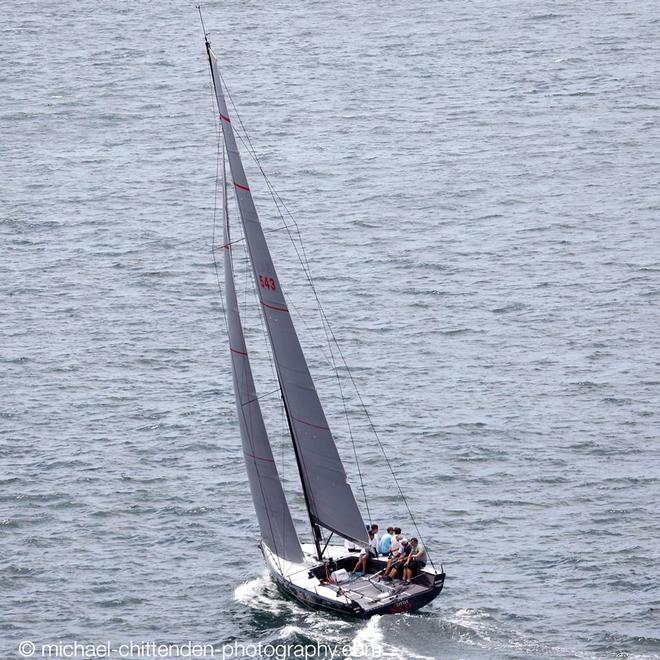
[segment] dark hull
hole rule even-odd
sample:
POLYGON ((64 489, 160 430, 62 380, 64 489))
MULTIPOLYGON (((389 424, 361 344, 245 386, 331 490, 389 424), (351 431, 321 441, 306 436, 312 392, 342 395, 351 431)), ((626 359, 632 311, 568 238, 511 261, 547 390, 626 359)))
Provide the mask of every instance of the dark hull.
POLYGON ((367 619, 374 615, 393 614, 414 611, 428 604, 440 594, 444 585, 445 573, 436 574, 433 586, 427 588, 420 593, 408 596, 404 596, 386 604, 366 610, 356 603, 350 605, 332 601, 317 594, 294 584, 275 571, 271 569, 269 573, 282 594, 293 598, 302 604, 310 608, 327 610, 339 615, 367 619))

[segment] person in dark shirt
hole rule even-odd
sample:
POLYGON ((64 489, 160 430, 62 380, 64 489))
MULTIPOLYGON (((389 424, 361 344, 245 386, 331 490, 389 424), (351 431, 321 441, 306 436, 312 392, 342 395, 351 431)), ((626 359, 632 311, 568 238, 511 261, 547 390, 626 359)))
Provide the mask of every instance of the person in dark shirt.
POLYGON ((417 538, 411 538, 410 543, 411 551, 404 565, 403 578, 403 583, 408 583, 419 570, 423 569, 426 564, 426 554, 423 545, 419 542, 417 538))

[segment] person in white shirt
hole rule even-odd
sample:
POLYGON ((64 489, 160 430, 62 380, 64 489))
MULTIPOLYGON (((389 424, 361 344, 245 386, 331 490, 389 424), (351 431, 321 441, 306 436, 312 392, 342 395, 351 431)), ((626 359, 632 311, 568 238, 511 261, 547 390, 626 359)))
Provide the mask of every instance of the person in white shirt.
POLYGON ((402 538, 404 538, 400 528, 395 527, 392 542, 389 553, 390 557, 394 556, 399 552, 401 548, 401 544, 400 542, 402 538))
POLYGON ((372 556, 377 556, 377 547, 374 543, 376 537, 371 529, 368 531, 369 541, 369 549, 362 549, 360 553, 359 559, 353 571, 351 571, 351 575, 353 575, 359 571, 363 573, 366 573, 369 558, 372 556))
POLYGON ((380 537, 378 533, 379 529, 378 524, 374 523, 371 526, 371 530, 375 538, 370 542, 370 546, 374 549, 375 556, 378 556, 378 548, 380 541, 380 537))

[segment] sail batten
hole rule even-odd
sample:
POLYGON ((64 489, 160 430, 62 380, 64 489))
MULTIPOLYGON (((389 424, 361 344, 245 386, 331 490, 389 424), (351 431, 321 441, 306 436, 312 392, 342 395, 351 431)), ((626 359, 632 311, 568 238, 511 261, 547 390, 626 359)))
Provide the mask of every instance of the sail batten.
POLYGON ((216 57, 209 47, 209 59, 235 193, 259 299, 272 349, 275 366, 288 418, 306 500, 311 521, 355 542, 366 545, 368 541, 365 527, 307 365, 257 213, 236 142, 222 87, 216 57))
POLYGON ((240 317, 233 272, 232 253, 230 244, 224 154, 223 156, 223 218, 224 262, 226 309, 233 380, 244 457, 250 489, 261 533, 262 540, 275 555, 288 561, 300 563, 304 558, 273 456, 256 391, 240 317))

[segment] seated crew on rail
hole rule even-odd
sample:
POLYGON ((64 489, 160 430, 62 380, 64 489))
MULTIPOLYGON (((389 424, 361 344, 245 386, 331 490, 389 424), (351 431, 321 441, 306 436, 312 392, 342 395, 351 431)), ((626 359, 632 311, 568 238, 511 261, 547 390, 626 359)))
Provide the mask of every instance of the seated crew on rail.
MULTIPOLYGON (((375 540, 370 539, 370 545, 376 545, 376 555, 377 553, 377 548, 380 542, 380 539, 378 535, 379 526, 375 523, 365 525, 367 533, 373 532, 375 540)), ((358 551, 362 548, 353 541, 348 539, 344 539, 344 548, 350 552, 358 551)))
POLYGON ((392 543, 391 543, 388 555, 390 558, 397 553, 400 549, 400 540, 405 537, 401 532, 401 528, 397 527, 394 527, 394 533, 392 543))
POLYGON ((367 568, 368 562, 371 557, 377 557, 378 554, 377 549, 377 545, 378 539, 372 528, 368 528, 369 544, 368 549, 362 549, 360 553, 358 561, 355 567, 349 575, 353 575, 357 572, 362 572, 363 574, 367 572, 367 568))
POLYGON ((394 529, 392 526, 388 526, 386 532, 381 538, 378 545, 378 551, 381 556, 389 556, 391 546, 394 540, 394 529))
POLYGON ((426 564, 426 554, 423 545, 419 542, 417 538, 413 537, 410 541, 411 551, 406 561, 403 566, 403 583, 408 584, 420 570, 424 568, 426 564))
POLYGON ((374 539, 371 545, 374 547, 377 557, 378 553, 378 547, 380 543, 379 526, 377 523, 371 523, 371 530, 374 535, 374 539))
POLYGON ((389 570, 394 559, 398 557, 399 554, 402 547, 401 544, 401 540, 405 538, 399 527, 394 527, 394 535, 390 547, 388 554, 388 559, 387 568, 383 572, 385 575, 389 570))
POLYGON ((390 581, 395 578, 398 577, 411 552, 411 546, 407 539, 401 537, 399 550, 391 557, 384 572, 383 580, 390 581))

